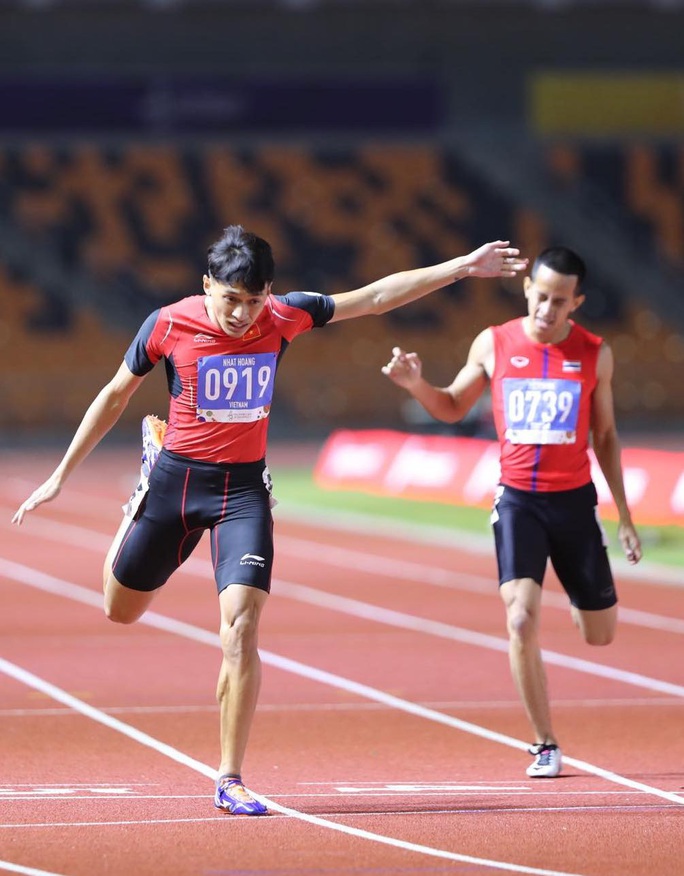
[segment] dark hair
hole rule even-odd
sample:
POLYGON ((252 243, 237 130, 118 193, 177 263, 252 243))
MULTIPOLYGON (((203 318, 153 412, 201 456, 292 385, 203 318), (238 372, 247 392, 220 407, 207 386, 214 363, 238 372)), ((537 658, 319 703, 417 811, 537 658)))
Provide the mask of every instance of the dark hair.
POLYGON ((531 277, 534 278, 539 267, 543 265, 558 273, 577 277, 577 283, 574 291, 577 296, 586 275, 586 267, 584 261, 573 250, 560 246, 548 248, 542 251, 535 260, 531 272, 531 277))
POLYGON ((240 225, 232 225, 225 228, 222 237, 208 249, 208 272, 215 281, 226 285, 241 284, 251 293, 260 293, 268 283, 272 282, 275 268, 271 247, 266 241, 252 233, 248 232, 240 225))

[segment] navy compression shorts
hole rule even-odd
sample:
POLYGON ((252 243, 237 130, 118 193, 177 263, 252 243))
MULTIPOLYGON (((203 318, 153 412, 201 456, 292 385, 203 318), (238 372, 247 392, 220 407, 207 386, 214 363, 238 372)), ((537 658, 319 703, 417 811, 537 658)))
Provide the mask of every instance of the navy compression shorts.
POLYGON ((264 460, 252 463, 218 464, 196 461, 163 449, 149 477, 149 488, 127 530, 112 565, 112 573, 122 585, 138 591, 149 591, 159 588, 192 553, 205 531, 209 531, 215 579, 219 593, 230 584, 243 584, 269 592, 273 560, 273 529, 270 476, 264 460))
POLYGON ((541 585, 549 558, 572 605, 581 610, 601 610, 616 604, 617 598, 607 552, 605 534, 597 515, 597 493, 592 482, 582 487, 567 491, 531 493, 506 486, 498 488, 491 518, 495 540, 500 584, 520 578, 531 578, 541 585))

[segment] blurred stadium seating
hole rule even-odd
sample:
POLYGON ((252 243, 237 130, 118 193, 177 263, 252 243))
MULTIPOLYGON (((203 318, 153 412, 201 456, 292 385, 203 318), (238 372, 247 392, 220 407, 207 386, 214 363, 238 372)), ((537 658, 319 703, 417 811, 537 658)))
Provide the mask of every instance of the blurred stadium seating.
MULTIPOLYGON (((271 241, 278 261, 276 291, 300 288, 334 292, 362 285, 378 276, 451 257, 496 236, 508 237, 531 255, 550 242, 547 221, 528 206, 512 203, 470 171, 455 151, 431 145, 373 145, 322 149, 273 145, 238 149, 220 145, 181 146, 129 143, 104 147, 77 144, 53 146, 43 143, 0 148, 4 202, 11 221, 31 243, 31 251, 39 258, 43 246, 58 254, 67 272, 78 265, 87 272, 92 298, 89 308, 32 283, 29 272, 5 267, 0 270, 3 293, 2 347, 12 367, 3 375, 3 425, 8 429, 74 425, 95 393, 116 368, 139 322, 156 306, 199 290, 206 248, 226 224, 238 221, 271 241)), ((294 432, 348 425, 401 425, 399 399, 379 372, 394 343, 420 351, 431 379, 446 383, 464 360, 470 340, 482 328, 524 312, 520 280, 502 281, 464 281, 392 315, 329 327, 295 343, 279 376, 282 418, 294 432)), ((682 257, 682 156, 673 149, 555 145, 548 152, 549 164, 568 186, 587 178, 632 212, 626 233, 634 226, 676 264, 682 257)), ((612 341, 618 365, 615 388, 618 413, 655 421, 683 413, 684 397, 677 369, 684 360, 683 335, 644 305, 623 301, 613 290, 603 289, 610 306, 590 308, 583 322, 612 341)), ((135 399, 125 422, 136 422, 146 408, 164 409, 159 381, 135 399)))
POLYGON ((548 147, 548 164, 556 176, 569 186, 575 185, 579 182, 592 189, 595 197, 626 208, 624 215, 624 232, 640 250, 653 249, 662 260, 669 261, 674 269, 684 270, 684 147, 678 142, 650 142, 646 140, 619 142, 577 144, 573 142, 556 143, 548 147))
MULTIPOLYGON (((681 99, 683 0, 251 0, 0 0, 0 313, 2 435, 9 439, 73 428, 91 398, 114 371, 140 321, 160 304, 199 290, 207 247, 227 224, 239 222, 272 242, 277 264, 276 292, 304 288, 332 292, 356 287, 388 273, 448 258, 496 237, 508 237, 530 256, 551 243, 573 244, 588 261, 589 275, 581 321, 611 341, 618 364, 614 388, 619 418, 637 427, 679 427, 684 415, 684 388, 678 375, 684 356, 684 116, 681 99)), ((324 434, 338 425, 405 427, 401 396, 379 372, 395 343, 420 351, 433 381, 449 382, 478 330, 524 312, 521 282, 481 281, 457 284, 393 314, 329 327, 293 344, 280 375, 272 434, 324 434)), ((147 408, 163 413, 165 398, 162 369, 156 369, 123 418, 132 431, 147 408)))

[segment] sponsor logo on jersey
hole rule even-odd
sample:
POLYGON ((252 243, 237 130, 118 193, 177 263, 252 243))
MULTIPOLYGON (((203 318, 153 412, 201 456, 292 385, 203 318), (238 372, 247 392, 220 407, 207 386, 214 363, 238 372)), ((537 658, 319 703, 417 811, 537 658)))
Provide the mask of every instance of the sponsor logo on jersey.
POLYGON ((509 360, 513 366, 517 368, 523 368, 530 364, 530 359, 524 356, 514 356, 509 360))
POLYGON ((194 336, 193 341, 198 344, 207 343, 213 343, 216 339, 203 333, 199 333, 194 336))

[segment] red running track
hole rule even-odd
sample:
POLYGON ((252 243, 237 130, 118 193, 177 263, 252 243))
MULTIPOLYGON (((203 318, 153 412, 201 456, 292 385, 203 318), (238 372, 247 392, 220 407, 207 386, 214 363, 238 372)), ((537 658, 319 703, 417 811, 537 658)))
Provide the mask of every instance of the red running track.
POLYGON ((204 545, 160 594, 151 613, 134 628, 107 623, 100 609, 101 565, 131 483, 130 455, 99 451, 74 476, 57 502, 30 516, 20 530, 9 525, 11 513, 53 466, 54 458, 6 453, 1 464, 0 586, 2 594, 0 621, 0 872, 69 876, 231 874, 577 874, 581 876, 681 876, 684 866, 684 607, 678 581, 645 566, 639 577, 618 574, 622 623, 617 641, 608 649, 591 649, 579 640, 557 584, 547 588, 543 625, 550 689, 567 763, 562 778, 532 781, 526 778, 528 728, 510 680, 505 649, 503 610, 496 593, 492 551, 435 541, 422 543, 403 531, 383 535, 362 522, 355 529, 276 510, 278 557, 273 592, 262 622, 264 681, 245 770, 247 784, 270 801, 273 814, 260 820, 225 816, 212 808, 213 772, 218 756, 218 723, 213 697, 219 662, 216 598, 204 545))

